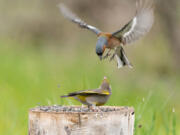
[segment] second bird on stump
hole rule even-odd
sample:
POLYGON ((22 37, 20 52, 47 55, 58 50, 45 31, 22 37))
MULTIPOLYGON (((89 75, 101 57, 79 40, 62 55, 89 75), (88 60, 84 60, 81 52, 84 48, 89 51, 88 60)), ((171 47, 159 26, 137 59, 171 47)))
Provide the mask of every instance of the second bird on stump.
POLYGON ((100 86, 100 88, 88 90, 84 90, 71 93, 67 94, 68 95, 61 96, 61 98, 68 97, 72 97, 77 100, 83 104, 87 105, 88 107, 93 106, 100 106, 105 104, 109 98, 111 94, 111 89, 108 79, 107 81, 107 77, 104 77, 104 78, 100 86))

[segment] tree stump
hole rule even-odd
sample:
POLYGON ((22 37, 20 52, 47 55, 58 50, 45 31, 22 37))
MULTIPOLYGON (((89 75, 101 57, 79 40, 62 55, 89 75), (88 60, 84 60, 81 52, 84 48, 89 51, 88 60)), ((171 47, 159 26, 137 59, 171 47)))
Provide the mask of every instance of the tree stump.
POLYGON ((135 116, 134 109, 131 107, 122 107, 106 106, 98 107, 91 109, 86 108, 88 107, 74 106, 40 106, 42 107, 37 107, 29 110, 29 135, 133 135, 134 125, 134 120, 135 116))

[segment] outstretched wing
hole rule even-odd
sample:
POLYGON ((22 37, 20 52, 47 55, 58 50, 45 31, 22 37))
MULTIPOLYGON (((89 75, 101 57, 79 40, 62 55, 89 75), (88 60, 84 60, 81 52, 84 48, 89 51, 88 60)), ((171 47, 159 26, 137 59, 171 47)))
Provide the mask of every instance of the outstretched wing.
POLYGON ((63 4, 59 4, 59 6, 58 6, 61 12, 64 16, 65 17, 71 21, 77 24, 82 28, 84 28, 90 30, 98 35, 100 32, 101 34, 101 31, 95 27, 90 25, 89 25, 83 21, 77 16, 73 13, 63 4))
POLYGON ((113 36, 117 38, 124 44, 128 44, 133 42, 137 40, 148 32, 149 32, 152 26, 154 21, 153 4, 153 0, 138 0, 138 2, 136 4, 137 8, 136 12, 136 16, 130 21, 120 30, 116 32, 112 33, 113 36))

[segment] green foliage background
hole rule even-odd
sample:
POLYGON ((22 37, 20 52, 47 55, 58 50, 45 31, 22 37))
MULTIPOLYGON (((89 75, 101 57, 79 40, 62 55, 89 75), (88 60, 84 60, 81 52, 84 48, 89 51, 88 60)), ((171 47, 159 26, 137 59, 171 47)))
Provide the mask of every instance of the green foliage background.
POLYGON ((77 90, 94 88, 98 87, 104 75, 108 77, 112 86, 112 95, 107 105, 130 106, 134 106, 136 111, 136 134, 162 134, 173 135, 178 134, 180 128, 179 121, 180 107, 179 102, 179 90, 180 86, 179 82, 180 78, 178 72, 174 70, 171 64, 168 51, 162 42, 157 42, 158 45, 144 45, 145 41, 139 42, 139 44, 136 48, 130 49, 131 48, 126 49, 134 66, 134 69, 123 68, 118 70, 115 62, 104 61, 100 62, 94 51, 94 41, 92 42, 84 38, 78 43, 74 43, 73 48, 66 46, 49 46, 49 45, 38 48, 32 44, 23 42, 18 42, 14 40, 1 40, 0 45, 0 59, 1 63, 0 70, 0 105, 1 109, 0 114, 0 134, 6 135, 13 134, 22 135, 27 133, 28 123, 28 111, 29 109, 38 105, 52 105, 56 104, 65 105, 75 105, 80 104, 73 100, 60 100, 59 96, 63 94, 77 90), (142 125, 139 129, 138 127, 142 125))

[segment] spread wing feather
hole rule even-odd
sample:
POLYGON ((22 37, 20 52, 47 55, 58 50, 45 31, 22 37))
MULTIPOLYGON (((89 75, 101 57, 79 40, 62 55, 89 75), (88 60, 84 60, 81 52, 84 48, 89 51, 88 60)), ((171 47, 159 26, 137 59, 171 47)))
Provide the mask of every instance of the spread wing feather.
POLYGON ((61 12, 64 16, 64 17, 77 24, 82 28, 84 28, 90 30, 96 34, 99 35, 97 34, 101 33, 101 31, 95 27, 90 25, 89 25, 82 20, 71 11, 63 4, 59 4, 58 6, 61 12))
POLYGON ((149 32, 152 26, 154 21, 153 4, 153 0, 138 0, 138 3, 137 1, 136 6, 137 8, 135 17, 130 21, 121 29, 111 34, 117 38, 124 44, 128 44, 133 42, 137 40, 141 37, 145 35, 148 31, 149 32))

